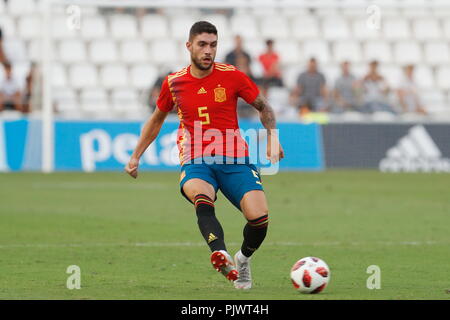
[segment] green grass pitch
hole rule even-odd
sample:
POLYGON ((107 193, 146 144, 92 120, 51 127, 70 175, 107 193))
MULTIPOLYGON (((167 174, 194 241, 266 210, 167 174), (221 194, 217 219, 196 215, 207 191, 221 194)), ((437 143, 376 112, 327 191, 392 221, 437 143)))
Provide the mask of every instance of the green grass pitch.
MULTIPOLYGON (((313 299, 450 299, 450 174, 384 174, 373 171, 327 171, 316 173, 285 172, 263 178, 270 209, 269 233, 260 250, 254 256, 252 266, 254 288, 249 291, 238 291, 210 266, 209 250, 199 233, 193 208, 179 193, 178 173, 142 172, 136 181, 121 173, 59 173, 46 175, 37 173, 9 173, 0 175, 0 299, 277 299, 290 300, 313 299), (330 285, 319 295, 303 295, 295 291, 290 281, 289 272, 295 261, 306 256, 316 256, 325 260, 331 268, 330 285), (67 274, 66 270, 70 264, 81 268, 81 290, 66 289, 67 274), (366 271, 369 265, 378 265, 381 270, 381 289, 368 290, 365 283, 370 275, 366 271)), ((219 192, 215 210, 224 228, 229 251, 233 255, 240 246, 245 219, 219 192)))

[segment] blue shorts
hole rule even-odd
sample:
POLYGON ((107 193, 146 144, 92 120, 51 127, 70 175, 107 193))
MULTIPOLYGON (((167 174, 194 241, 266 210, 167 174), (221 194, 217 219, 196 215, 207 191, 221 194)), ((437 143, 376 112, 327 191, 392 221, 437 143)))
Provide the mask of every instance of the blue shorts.
POLYGON ((243 164, 222 164, 190 163, 182 166, 181 171, 180 189, 183 196, 191 202, 191 200, 184 194, 183 187, 184 183, 190 179, 197 178, 205 181, 212 185, 216 193, 220 189, 224 195, 234 206, 240 210, 240 202, 246 192, 254 190, 259 190, 263 191, 263 188, 259 172, 256 167, 252 164, 247 163, 243 164))

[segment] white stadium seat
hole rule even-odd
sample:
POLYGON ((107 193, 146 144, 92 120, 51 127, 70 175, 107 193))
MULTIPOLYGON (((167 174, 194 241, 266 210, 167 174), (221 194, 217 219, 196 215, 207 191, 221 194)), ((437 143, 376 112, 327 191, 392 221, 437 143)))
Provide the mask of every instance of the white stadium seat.
MULTIPOLYGON (((79 30, 72 28, 71 29, 68 25, 67 15, 58 15, 56 16, 52 16, 51 26, 51 30, 52 36, 55 40, 67 39, 71 38, 79 34, 79 30)), ((88 18, 82 18, 82 23, 83 21, 88 18)), ((84 31, 83 27, 81 27, 81 31, 84 31)))
POLYGON ((51 69, 52 67, 51 76, 51 82, 53 87, 59 88, 66 87, 68 83, 67 82, 67 76, 63 65, 61 64, 52 64, 51 69))
POLYGON ((450 64, 450 54, 449 47, 448 43, 443 42, 439 41, 434 42, 426 43, 424 47, 425 58, 425 62, 429 64, 438 66, 442 64, 450 64))
POLYGON ((18 33, 19 37, 23 39, 28 40, 39 37, 42 35, 42 29, 41 18, 37 15, 28 15, 20 18, 18 22, 18 33))
POLYGON ((215 25, 218 31, 218 36, 220 41, 221 41, 228 38, 232 36, 231 32, 230 31, 230 26, 227 17, 221 14, 210 14, 203 17, 202 18, 203 20, 208 21, 215 25))
POLYGON ((365 18, 363 19, 357 19, 353 21, 352 26, 352 33, 355 39, 362 41, 369 41, 378 39, 382 36, 381 25, 377 28, 378 27, 370 22, 372 21, 365 18))
POLYGON ((254 39, 258 37, 259 33, 256 21, 254 16, 250 15, 233 15, 230 20, 232 34, 240 35, 246 39, 254 39))
POLYGON ((141 35, 146 39, 150 39, 163 38, 167 37, 169 35, 169 31, 167 19, 164 16, 156 14, 150 14, 146 15, 141 19, 140 28, 141 35))
POLYGON ((443 26, 444 36, 446 39, 450 39, 450 18, 449 20, 448 18, 443 21, 443 26))
POLYGON ((175 16, 170 19, 170 29, 171 35, 174 39, 178 40, 187 41, 189 36, 189 31, 191 27, 197 20, 194 16, 188 16, 182 15, 184 16, 175 16))
POLYGON ((418 63, 422 61, 422 54, 420 46, 415 42, 407 41, 402 42, 396 42, 394 45, 394 59, 399 65, 403 65, 409 63, 418 63))
POLYGON ((137 25, 137 21, 135 17, 131 15, 121 14, 113 14, 109 19, 109 24, 111 35, 114 39, 124 39, 133 38, 137 37, 138 33, 137 25))
POLYGON ((95 112, 93 113, 104 112, 110 110, 110 105, 108 104, 108 100, 106 92, 103 89, 94 88, 90 89, 86 89, 82 91, 80 95, 80 99, 81 109, 86 112, 95 112))
POLYGON ((4 1, 0 1, 0 14, 3 14, 5 11, 5 3, 4 1))
MULTIPOLYGON (((262 40, 244 40, 243 42, 243 46, 250 56, 254 58, 254 60, 258 60, 260 55, 265 51, 266 47, 264 40, 260 39, 262 40)), ((275 42, 275 46, 276 46, 278 42, 279 41, 275 42)))
POLYGON ((18 0, 20 1, 15 0, 11 0, 7 2, 7 12, 11 15, 15 16, 19 16, 27 14, 33 14, 37 8, 36 2, 33 0, 18 0))
POLYGON ((118 60, 118 55, 115 41, 107 39, 100 40, 94 41, 90 44, 89 51, 89 55, 92 62, 100 64, 114 62, 118 60))
POLYGON ((69 78, 70 84, 73 88, 78 89, 83 88, 96 87, 98 84, 98 76, 96 68, 90 64, 75 64, 70 66, 69 73, 69 78))
POLYGON ((420 89, 429 89, 434 88, 435 85, 433 73, 431 69, 427 66, 423 65, 420 65, 415 68, 414 74, 414 78, 417 85, 420 89))
POLYGON ((83 18, 81 21, 81 37, 88 39, 97 39, 104 38, 108 36, 108 31, 106 21, 104 17, 100 16, 88 16, 83 18))
POLYGON ((419 40, 433 40, 442 38, 442 31, 437 20, 433 19, 426 18, 424 19, 419 19, 414 21, 413 26, 413 33, 415 38, 419 40))
POLYGON ((276 16, 272 15, 273 16, 264 16, 259 19, 259 24, 261 32, 261 36, 265 39, 285 39, 290 37, 290 32, 287 21, 284 17, 280 16, 276 16))
POLYGON ((10 37, 14 37, 16 33, 16 26, 15 21, 13 18, 13 17, 6 15, 1 15, 0 18, 0 26, 2 30, 4 39, 5 38, 10 37))
POLYGON ((138 64, 131 67, 130 74, 130 78, 131 84, 134 88, 141 89, 148 89, 152 87, 158 76, 157 69, 153 65, 149 64, 138 64))
POLYGON ((85 46, 83 42, 79 40, 64 40, 60 42, 59 51, 59 57, 62 62, 67 63, 80 62, 85 61, 87 57, 86 54, 86 50, 85 46))
POLYGON ((322 22, 323 37, 328 40, 337 41, 350 38, 350 32, 348 24, 346 20, 340 17, 325 17, 322 22))
POLYGON ((315 39, 319 36, 320 32, 319 25, 317 19, 310 16, 301 16, 299 17, 292 17, 291 22, 292 36, 296 39, 300 40, 311 39, 315 39))
POLYGON ((397 65, 380 65, 379 68, 379 73, 383 76, 390 87, 392 89, 398 87, 402 78, 402 68, 397 65))
POLYGON ((308 40, 310 41, 305 41, 303 45, 303 55, 304 59, 310 59, 311 57, 315 57, 318 61, 320 63, 328 63, 331 59, 327 41, 319 40, 308 40))
POLYGON ((141 104, 139 100, 139 96, 136 90, 126 88, 128 89, 118 89, 113 91, 111 98, 112 102, 112 106, 115 111, 130 111, 142 109, 141 104))
POLYGON ((411 34, 408 22, 409 21, 405 19, 393 18, 387 19, 382 19, 382 24, 383 34, 385 39, 392 40, 405 40, 411 38, 411 34))
POLYGON ((121 43, 120 50, 120 57, 121 61, 128 63, 144 62, 146 61, 150 62, 149 57, 147 51, 147 47, 144 41, 140 40, 126 40, 121 43))
POLYGON ((301 61, 302 57, 298 42, 293 41, 289 40, 277 40, 274 45, 274 49, 278 54, 279 55, 281 64, 295 64, 301 61))
POLYGON ((151 42, 150 49, 150 54, 149 58, 155 63, 160 64, 165 64, 176 63, 179 59, 179 49, 175 40, 169 39, 162 39, 160 40, 156 40, 151 42))
POLYGON ((333 60, 337 63, 344 61, 356 62, 360 62, 362 59, 361 48, 359 43, 354 41, 340 41, 334 43, 333 48, 333 60))
POLYGON ((445 66, 445 67, 438 68, 437 71, 436 78, 438 87, 441 89, 446 90, 450 90, 450 68, 449 66, 445 66))
POLYGON ((65 113, 63 112, 73 111, 78 109, 78 101, 77 96, 75 90, 68 88, 61 88, 57 90, 54 90, 53 95, 55 106, 57 111, 60 112, 65 113))
POLYGON ((392 61, 392 56, 391 49, 388 43, 379 41, 370 41, 372 42, 368 42, 363 46, 364 58, 368 63, 372 60, 377 60, 380 62, 384 63, 388 63, 392 61))
POLYGON ((128 77, 128 73, 126 67, 121 64, 109 64, 111 65, 106 65, 101 68, 100 73, 100 80, 102 85, 106 88, 110 89, 114 88, 125 87, 129 85, 128 77))
POLYGON ((8 37, 7 39, 3 41, 3 47, 6 58, 10 61, 14 63, 27 61, 28 60, 26 47, 24 41, 19 39, 16 39, 8 37))

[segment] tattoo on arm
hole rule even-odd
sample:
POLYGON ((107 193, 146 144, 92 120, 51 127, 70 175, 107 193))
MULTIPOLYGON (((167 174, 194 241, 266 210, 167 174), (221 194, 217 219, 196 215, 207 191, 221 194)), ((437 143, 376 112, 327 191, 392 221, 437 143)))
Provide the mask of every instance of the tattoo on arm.
POLYGON ((259 95, 253 103, 253 107, 258 110, 260 114, 260 118, 261 122, 266 129, 275 129, 276 125, 276 121, 274 112, 272 108, 268 103, 266 99, 261 95, 259 95))

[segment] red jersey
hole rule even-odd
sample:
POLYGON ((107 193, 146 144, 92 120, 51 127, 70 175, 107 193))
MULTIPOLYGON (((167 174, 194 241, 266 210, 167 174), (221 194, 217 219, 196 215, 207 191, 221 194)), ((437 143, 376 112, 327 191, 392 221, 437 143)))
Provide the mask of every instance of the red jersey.
POLYGON ((157 101, 157 106, 161 111, 168 112, 177 107, 180 122, 177 139, 177 143, 180 154, 180 163, 183 164, 195 158, 219 155, 234 158, 248 156, 248 145, 239 133, 237 110, 237 101, 240 96, 249 104, 254 102, 259 93, 258 87, 248 76, 231 65, 219 63, 214 63, 212 72, 207 76, 201 79, 193 77, 190 72, 190 66, 169 75, 164 79, 159 97, 157 101))

